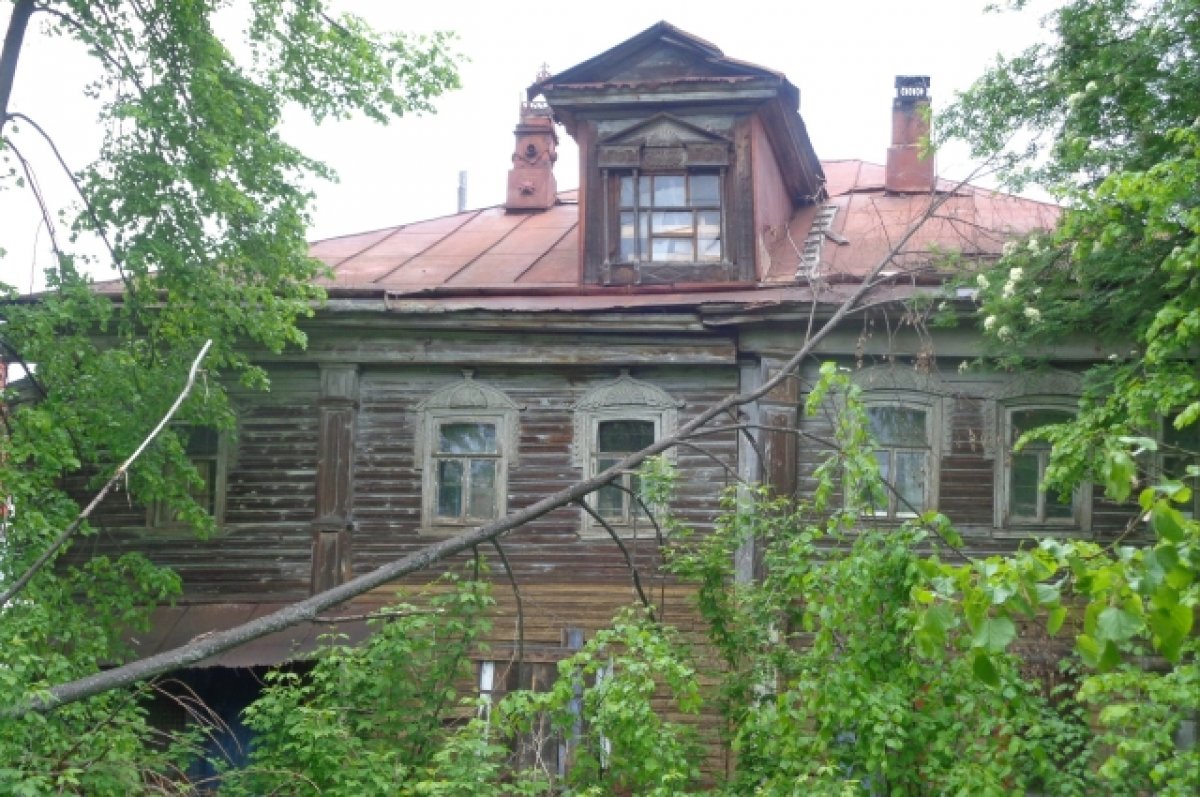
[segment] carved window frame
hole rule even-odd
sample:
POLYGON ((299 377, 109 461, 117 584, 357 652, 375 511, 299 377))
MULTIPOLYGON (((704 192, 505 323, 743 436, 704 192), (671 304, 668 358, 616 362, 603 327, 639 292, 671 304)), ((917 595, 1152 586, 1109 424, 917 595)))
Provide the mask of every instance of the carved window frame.
MULTIPOLYGON (((603 216, 603 248, 600 278, 603 284, 667 284, 681 282, 728 282, 742 278, 739 269, 732 256, 733 244, 730 217, 732 205, 731 167, 733 163, 732 140, 667 113, 660 113, 606 137, 597 144, 596 163, 601 176, 603 216), (717 210, 720 214, 719 229, 721 252, 720 259, 656 260, 639 256, 621 257, 621 178, 633 177, 633 201, 634 225, 639 226, 638 214, 651 212, 640 208, 639 180, 662 176, 685 176, 690 187, 691 177, 700 175, 717 176, 717 203, 703 208, 687 205, 661 207, 666 212, 694 212, 717 210), (665 135, 659 126, 669 126, 665 135)), ((691 240, 698 242, 699 234, 694 229, 691 240)), ((641 239, 635 228, 634 241, 641 239)))
MULTIPOLYGON (((582 469, 584 479, 592 478, 599 472, 597 462, 600 454, 598 437, 600 424, 605 421, 647 421, 654 424, 655 441, 674 434, 678 424, 678 411, 685 403, 675 399, 658 386, 632 377, 627 369, 622 371, 618 379, 593 387, 574 407, 574 431, 573 464, 582 469)), ((607 523, 621 536, 632 536, 647 528, 652 528, 643 513, 631 510, 623 522, 605 518, 607 523)), ((608 531, 587 510, 581 510, 581 536, 588 538, 608 537, 608 531)), ((594 510, 597 492, 593 492, 586 499, 594 510)), ((675 449, 671 448, 665 454, 671 461, 675 460, 675 449)), ((622 476, 623 485, 629 487, 631 473, 622 476)))
MULTIPOLYGON (((923 506, 917 508, 918 513, 909 511, 903 506, 894 491, 886 487, 887 507, 865 515, 881 520, 902 521, 915 517, 920 512, 937 508, 940 495, 940 466, 946 439, 946 431, 943 426, 943 401, 940 395, 911 390, 877 390, 865 390, 860 400, 868 413, 873 408, 897 408, 919 410, 925 414, 926 458, 926 470, 923 488, 923 506)), ((886 445, 880 444, 871 450, 912 451, 919 447, 890 444, 886 445)))
MULTIPOLYGON (((1013 415, 1023 412, 1043 410, 1063 413, 1073 418, 1078 412, 1077 397, 1062 395, 1034 395, 998 400, 998 426, 996 438, 998 442, 995 473, 995 494, 994 521, 997 528, 1024 531, 1031 529, 1051 531, 1090 531, 1092 519, 1092 485, 1086 481, 1073 491, 1070 516, 1059 518, 1046 517, 1044 507, 1046 501, 1057 500, 1057 496, 1044 490, 1040 484, 1050 453, 1048 448, 1035 450, 1039 457, 1037 512, 1033 517, 1012 515, 1011 508, 1013 473, 1013 445, 1016 441, 1013 431, 1013 415)), ((1022 452, 1030 451, 1028 445, 1022 452)))
POLYGON ((509 469, 517 463, 519 450, 519 413, 522 408, 504 393, 491 385, 474 379, 473 371, 466 369, 461 379, 437 390, 417 406, 414 446, 414 468, 422 474, 421 507, 421 532, 432 534, 454 534, 505 515, 507 511, 509 469), (495 428, 497 451, 488 457, 496 461, 494 514, 489 517, 464 516, 455 518, 438 517, 437 510, 439 489, 437 461, 439 433, 442 425, 454 423, 492 424, 495 428))

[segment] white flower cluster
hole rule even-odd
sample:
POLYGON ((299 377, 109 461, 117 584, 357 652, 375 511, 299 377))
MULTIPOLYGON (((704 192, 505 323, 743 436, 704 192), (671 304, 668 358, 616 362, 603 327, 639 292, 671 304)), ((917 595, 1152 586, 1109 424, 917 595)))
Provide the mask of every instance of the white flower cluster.
POLYGON ((1013 267, 1009 273, 1009 277, 1002 290, 1002 298, 1012 298, 1015 294, 1017 284, 1023 276, 1023 270, 1019 267, 1013 267))

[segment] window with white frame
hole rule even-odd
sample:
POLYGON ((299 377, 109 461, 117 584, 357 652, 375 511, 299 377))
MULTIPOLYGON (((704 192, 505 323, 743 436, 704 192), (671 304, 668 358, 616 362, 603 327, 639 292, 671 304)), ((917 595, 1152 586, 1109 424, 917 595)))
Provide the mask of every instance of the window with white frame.
POLYGON ((940 430, 940 420, 936 402, 921 403, 910 398, 892 397, 885 401, 877 397, 868 397, 866 411, 876 459, 885 485, 883 496, 873 501, 872 512, 877 517, 897 519, 911 517, 937 504, 937 461, 935 441, 940 430))
POLYGON ((507 479, 509 466, 515 462, 518 448, 518 406, 498 389, 474 379, 472 371, 465 371, 463 379, 439 390, 419 405, 415 452, 416 468, 422 472, 422 527, 428 530, 448 529, 480 523, 503 515, 507 509, 507 479))
POLYGON ((1052 445, 1044 440, 1030 440, 1018 451, 1014 450, 1017 441, 1026 433, 1046 426, 1070 421, 1075 415, 1069 406, 1061 404, 1015 404, 1004 407, 1001 438, 1004 442, 1000 491, 1001 525, 1057 525, 1087 528, 1087 504, 1090 499, 1089 485, 1080 486, 1066 501, 1054 491, 1046 491, 1044 482, 1052 451, 1052 445))
MULTIPOLYGON (((628 456, 649 446, 656 440, 673 433, 677 422, 677 413, 681 403, 656 386, 633 378, 624 370, 618 379, 595 387, 576 405, 574 453, 577 465, 583 468, 585 479, 609 469, 628 456)), ((604 524, 623 534, 635 532, 640 521, 646 521, 645 512, 637 499, 638 485, 636 473, 626 471, 587 498, 589 505, 604 522, 599 522, 587 512, 583 516, 584 534, 607 534, 604 524)))
MULTIPOLYGON (((659 418, 620 418, 616 419, 596 419, 592 474, 599 473, 615 465, 627 456, 651 445, 659 436, 659 418)), ((616 480, 596 491, 594 508, 598 515, 611 525, 626 525, 632 523, 641 511, 636 498, 639 487, 637 474, 624 471, 616 480)))
MULTIPOLYGON (((172 431, 180 437, 185 456, 195 472, 195 478, 189 480, 188 493, 191 499, 208 515, 218 523, 223 521, 225 498, 225 482, 227 477, 226 446, 224 437, 219 430, 211 426, 189 425, 172 426, 172 431)), ((151 505, 148 514, 148 524, 151 528, 162 529, 179 528, 187 525, 179 513, 164 500, 158 500, 151 505)))

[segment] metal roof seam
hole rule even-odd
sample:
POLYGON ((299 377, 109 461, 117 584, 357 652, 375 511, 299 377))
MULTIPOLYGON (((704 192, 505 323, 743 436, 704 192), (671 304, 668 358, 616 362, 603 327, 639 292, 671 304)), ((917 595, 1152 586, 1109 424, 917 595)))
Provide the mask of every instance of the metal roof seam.
POLYGON ((455 234, 471 221, 478 217, 484 211, 481 209, 468 214, 469 218, 464 219, 458 226, 446 233, 430 244, 402 261, 390 270, 371 281, 373 283, 380 284, 398 271, 414 259, 424 254, 450 236, 455 234))
POLYGON ((533 269, 552 252, 556 249, 559 244, 573 231, 578 228, 578 220, 576 223, 565 229, 561 235, 523 270, 512 278, 512 282, 517 283, 528 273, 533 269))
POLYGON ((516 224, 486 248, 478 252, 459 268, 449 275, 443 280, 443 284, 447 284, 451 282, 485 255, 523 226, 536 214, 528 213, 516 224))
POLYGON ((378 240, 365 246, 361 249, 351 254, 344 257, 331 267, 331 270, 336 273, 339 268, 350 260, 357 257, 378 246, 400 233, 410 225, 408 224, 402 224, 393 228, 389 233, 378 240))

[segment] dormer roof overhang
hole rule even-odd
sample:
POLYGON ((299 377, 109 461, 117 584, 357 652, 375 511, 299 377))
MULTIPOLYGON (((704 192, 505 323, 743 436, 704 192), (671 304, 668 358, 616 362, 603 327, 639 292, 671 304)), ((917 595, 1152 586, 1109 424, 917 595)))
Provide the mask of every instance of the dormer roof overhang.
POLYGON ((538 81, 527 90, 529 98, 544 97, 555 117, 574 137, 579 118, 602 118, 652 106, 658 110, 679 109, 721 109, 759 113, 779 163, 787 189, 796 205, 809 204, 824 199, 824 176, 799 111, 799 91, 782 73, 725 56, 715 45, 662 21, 616 46, 563 72, 538 81))

